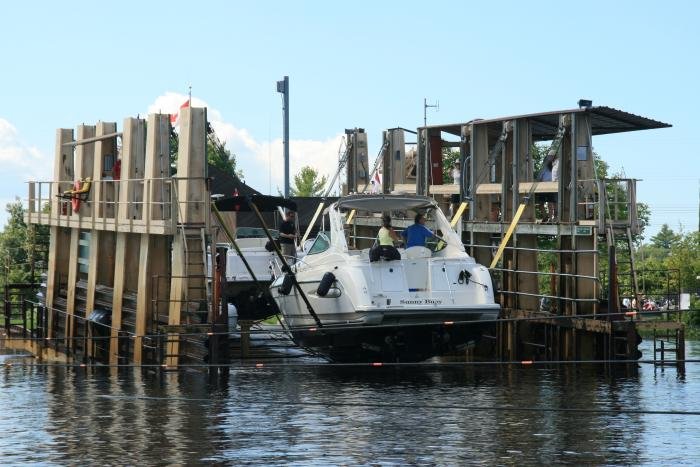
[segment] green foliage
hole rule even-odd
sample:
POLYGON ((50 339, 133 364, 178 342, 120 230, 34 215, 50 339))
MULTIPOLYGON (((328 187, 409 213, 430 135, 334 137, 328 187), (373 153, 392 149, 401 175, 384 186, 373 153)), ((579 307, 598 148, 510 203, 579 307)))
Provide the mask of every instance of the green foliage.
POLYGON ((0 285, 7 283, 24 283, 31 282, 32 266, 41 256, 41 252, 45 251, 48 244, 48 226, 35 226, 31 228, 26 225, 23 219, 24 211, 21 201, 17 200, 7 204, 6 209, 9 216, 6 226, 0 234, 0 254, 2 273, 0 277, 0 285))
POLYGON ((667 224, 663 224, 657 235, 651 237, 651 244, 656 247, 665 250, 671 250, 671 248, 681 240, 682 236, 674 233, 672 229, 667 224))
MULTIPOLYGON (((241 170, 237 169, 236 159, 236 155, 226 148, 224 143, 220 142, 214 133, 210 133, 207 138, 206 149, 207 160, 209 164, 218 168, 228 174, 243 180, 244 176, 241 170)), ((177 163, 178 150, 179 146, 179 135, 172 130, 170 137, 169 143, 170 151, 170 161, 173 166, 177 163)))
POLYGON ((222 143, 215 137, 211 137, 207 139, 207 157, 208 163, 220 169, 230 175, 243 179, 243 175, 242 171, 238 170, 236 164, 236 156, 230 150, 226 148, 224 143, 222 143))
MULTIPOLYGON (((694 232, 683 234, 677 234, 667 226, 663 226, 659 233, 652 238, 650 244, 644 244, 636 250, 637 268, 640 273, 640 283, 645 289, 641 292, 655 291, 686 292, 691 294, 691 308, 695 309, 699 306, 697 296, 700 290, 700 233, 694 232)), ((687 315, 688 324, 700 325, 700 310, 687 315)))
POLYGON ((327 177, 323 176, 319 179, 318 171, 309 166, 304 166, 294 177, 294 186, 290 186, 290 196, 305 197, 322 196, 324 193, 324 187, 327 181, 327 177))
POLYGON ((447 148, 443 148, 443 162, 442 169, 443 179, 443 183, 448 183, 452 182, 452 177, 451 172, 454 164, 460 160, 460 151, 455 149, 447 148))

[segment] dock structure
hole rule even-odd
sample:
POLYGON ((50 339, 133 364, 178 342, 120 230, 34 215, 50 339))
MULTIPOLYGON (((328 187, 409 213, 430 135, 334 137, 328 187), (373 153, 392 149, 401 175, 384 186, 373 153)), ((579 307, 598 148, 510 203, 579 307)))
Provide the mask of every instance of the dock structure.
MULTIPOLYGON (((679 321, 641 321, 641 299, 631 242, 640 229, 637 217, 636 179, 599 179, 596 170, 592 136, 665 127, 669 125, 615 109, 584 104, 574 109, 419 128, 415 132, 401 128, 386 129, 374 166, 370 165, 366 133, 361 129, 346 130, 348 144, 340 162, 346 164, 343 192, 367 192, 381 166, 381 190, 385 193, 403 192, 434 196, 453 217, 453 225, 476 262, 490 266, 502 314, 490 333, 467 351, 467 358, 474 358, 474 348, 486 357, 504 360, 637 360, 640 328, 660 336, 658 357, 671 353, 683 361, 684 328, 679 321), (447 157, 460 162, 459 173, 445 179, 443 165, 447 157), (540 165, 557 162, 558 176, 542 181, 540 165), (637 306, 622 307, 624 297, 637 306)), ((69 362, 97 362, 113 365, 154 365, 171 370, 186 364, 228 363, 225 296, 225 262, 211 261, 219 226, 211 219, 211 186, 207 171, 207 109, 187 107, 181 109, 176 151, 170 115, 158 114, 124 120, 121 132, 113 121, 57 130, 53 181, 30 182, 25 217, 28 226, 46 226, 50 231, 43 305, 27 310, 29 300, 21 300, 23 325, 15 327, 6 311, 5 331, 27 338, 13 341, 42 359, 69 362)), ((381 219, 357 213, 348 226, 350 243, 356 248, 367 248, 381 219)), ((394 226, 400 229, 412 224, 413 219, 395 219, 394 226)), ((11 292, 5 291, 6 310, 11 292)))
POLYGON ((109 364, 161 364, 174 368, 183 362, 203 363, 209 351, 206 336, 219 317, 218 307, 211 307, 208 252, 212 231, 206 152, 207 126, 206 109, 189 107, 180 110, 177 152, 171 150, 172 130, 169 114, 152 114, 147 118, 125 118, 121 132, 113 121, 78 126, 77 130, 61 129, 57 130, 53 181, 31 182, 25 219, 28 225, 49 225, 50 239, 45 288, 45 306, 34 312, 40 314, 41 339, 28 340, 25 346, 37 356, 51 360, 70 361, 93 358, 109 364), (197 329, 197 333, 185 333, 183 329, 197 329))
MULTIPOLYGON (((415 133, 398 127, 385 131, 380 152, 384 192, 416 193, 441 199, 445 209, 455 214, 453 221, 471 255, 481 264, 490 265, 502 310, 502 322, 495 327, 487 353, 511 361, 532 358, 552 360, 619 359, 637 359, 639 338, 637 330, 641 313, 641 299, 634 262, 632 238, 641 231, 637 216, 636 179, 598 178, 593 147, 593 136, 666 127, 670 125, 609 107, 595 107, 583 100, 578 108, 453 124, 420 127, 415 133), (458 178, 445 180, 443 162, 451 151, 460 165, 458 178), (536 165, 558 162, 558 178, 542 180, 536 165), (622 308, 623 297, 628 297, 637 308, 622 308), (536 161, 539 148, 544 148, 543 160, 536 161)), ((679 321, 644 322, 644 329, 662 329, 677 336, 676 343, 683 341, 683 326, 679 321)), ((377 224, 378 220, 356 216, 352 229, 357 238, 362 238, 362 224, 377 224)), ((395 228, 407 227, 412 220, 396 220, 395 228)), ((348 185, 352 187, 353 178, 348 174, 348 185)))

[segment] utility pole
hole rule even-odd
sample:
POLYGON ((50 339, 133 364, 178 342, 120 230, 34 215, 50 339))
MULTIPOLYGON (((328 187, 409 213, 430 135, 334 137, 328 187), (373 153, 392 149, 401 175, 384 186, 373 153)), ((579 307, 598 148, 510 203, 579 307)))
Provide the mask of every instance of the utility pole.
POLYGON ((434 104, 427 104, 427 100, 428 99, 424 98, 424 127, 427 126, 427 109, 430 108, 436 108, 436 111, 439 111, 439 101, 438 101, 434 104))
POLYGON ((288 199, 290 190, 289 185, 289 80, 288 76, 284 76, 283 81, 277 81, 277 92, 282 93, 283 95, 283 136, 284 158, 284 197, 288 199))

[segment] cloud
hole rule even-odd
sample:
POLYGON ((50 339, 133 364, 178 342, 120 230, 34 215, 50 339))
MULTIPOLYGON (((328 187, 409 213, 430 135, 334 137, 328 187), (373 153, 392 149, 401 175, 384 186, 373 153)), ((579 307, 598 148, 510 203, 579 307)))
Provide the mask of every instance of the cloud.
POLYGON ((17 129, 6 119, 0 118, 0 163, 3 167, 4 176, 12 176, 15 174, 25 180, 27 176, 36 179, 49 179, 53 166, 50 159, 43 154, 39 149, 34 146, 27 145, 21 141, 17 129))
MULTIPOLYGON (((226 121, 218 110, 208 106, 206 101, 192 97, 192 107, 207 107, 207 116, 217 136, 236 157, 237 166, 243 172, 246 183, 264 193, 277 194, 277 190, 283 190, 284 163, 282 139, 278 138, 268 141, 259 141, 246 129, 226 121)), ((330 179, 337 170, 338 154, 344 133, 339 133, 322 140, 290 140, 290 184, 293 184, 293 177, 303 166, 310 166, 317 170, 320 176, 325 175, 330 179)), ((148 108, 148 112, 176 113, 182 104, 187 101, 188 96, 179 93, 168 92, 158 97, 148 108)))

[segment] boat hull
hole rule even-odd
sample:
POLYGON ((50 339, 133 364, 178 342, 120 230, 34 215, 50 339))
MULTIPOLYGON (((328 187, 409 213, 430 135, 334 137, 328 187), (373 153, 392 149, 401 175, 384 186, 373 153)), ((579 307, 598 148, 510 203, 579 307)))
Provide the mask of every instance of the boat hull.
POLYGON ((336 362, 418 362, 433 357, 458 352, 471 342, 479 339, 485 330, 494 327, 498 314, 498 309, 489 310, 435 310, 427 313, 423 310, 402 310, 397 314, 378 312, 381 316, 368 316, 366 321, 379 324, 352 323, 348 324, 324 324, 320 327, 291 327, 290 333, 296 344, 336 362))

